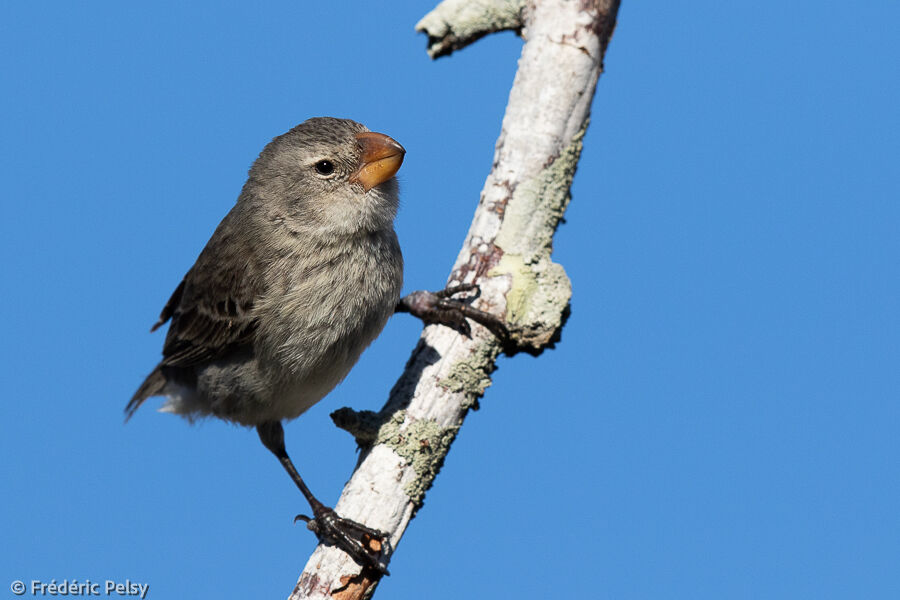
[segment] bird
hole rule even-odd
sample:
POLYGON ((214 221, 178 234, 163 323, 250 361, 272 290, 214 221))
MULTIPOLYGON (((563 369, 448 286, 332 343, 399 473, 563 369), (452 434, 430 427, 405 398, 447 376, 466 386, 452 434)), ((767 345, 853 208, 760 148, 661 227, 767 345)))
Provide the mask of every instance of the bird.
POLYGON ((336 545, 362 564, 387 575, 381 554, 385 533, 338 515, 312 494, 286 451, 282 422, 295 419, 325 396, 345 377, 394 312, 408 312, 428 323, 443 324, 470 335, 469 317, 505 340, 509 336, 503 321, 452 296, 477 289, 477 284, 458 284, 437 292, 417 291, 402 299, 403 258, 393 226, 399 200, 396 176, 407 151, 394 139, 349 119, 315 116, 274 139, 260 152, 236 201, 168 300, 151 332, 169 322, 161 359, 125 406, 126 422, 150 396, 166 397, 161 409, 192 421, 209 416, 256 429, 262 444, 275 455, 310 505, 313 516, 298 515, 321 540, 336 545))
POLYGON ((282 421, 296 418, 330 392, 342 380, 398 307, 403 279, 403 259, 393 224, 398 208, 398 186, 395 176, 403 161, 406 149, 393 139, 348 119, 316 116, 273 139, 254 162, 235 205, 223 219, 193 265, 172 294, 151 331, 170 321, 159 364, 151 371, 125 407, 127 421, 148 397, 161 396, 168 398, 160 410, 193 419, 215 417, 241 425, 255 427, 263 444, 277 457, 309 502, 314 515, 307 525, 323 539, 331 540, 365 565, 380 566, 370 541, 383 533, 343 518, 314 498, 285 450, 282 421))

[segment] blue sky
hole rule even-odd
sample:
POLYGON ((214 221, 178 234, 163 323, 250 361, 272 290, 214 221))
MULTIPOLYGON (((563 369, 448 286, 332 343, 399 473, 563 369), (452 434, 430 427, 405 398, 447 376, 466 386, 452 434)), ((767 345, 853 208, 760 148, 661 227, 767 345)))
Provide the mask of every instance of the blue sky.
MULTIPOLYGON (((471 414, 422 510, 399 547, 378 597, 819 598, 896 598, 900 593, 900 459, 900 278, 898 3, 800 2, 775 4, 624 2, 596 98, 567 220, 557 234, 554 254, 573 281, 572 316, 555 351, 503 360, 479 412, 471 414)), ((406 290, 441 287, 465 234, 488 169, 522 41, 508 33, 487 38, 458 54, 432 63, 412 27, 431 6, 428 2, 364 3, 222 3, 20 2, 5 5, 0 26, 0 167, 3 179, 2 408, 2 581, 113 579, 150 583, 149 598, 286 598, 315 543, 313 536, 290 520, 306 506, 253 431, 211 421, 194 426, 146 407, 124 426, 121 409, 158 357, 164 335, 146 333, 166 300, 240 190, 247 168, 267 141, 312 115, 349 116, 394 137, 407 148, 397 229, 406 259, 406 290)), ((338 407, 380 408, 415 343, 421 324, 398 315, 340 387, 286 430, 288 449, 316 494, 334 503, 356 459, 352 438, 332 426, 328 414, 338 407)))

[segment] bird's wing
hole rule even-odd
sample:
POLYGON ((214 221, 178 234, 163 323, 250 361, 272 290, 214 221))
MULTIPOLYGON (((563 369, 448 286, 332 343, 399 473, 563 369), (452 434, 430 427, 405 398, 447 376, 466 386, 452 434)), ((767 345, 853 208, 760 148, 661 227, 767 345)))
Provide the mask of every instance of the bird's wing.
POLYGON ((172 318, 164 346, 161 367, 188 367, 216 359, 241 346, 252 343, 257 325, 254 307, 265 290, 262 275, 261 252, 248 236, 236 235, 230 213, 216 231, 193 266, 179 285, 166 305, 155 328, 172 318))
POLYGON ((167 381, 164 368, 187 368, 213 360, 253 341, 257 325, 254 307, 265 290, 261 249, 245 228, 245 233, 240 236, 240 219, 236 215, 237 206, 221 223, 192 267, 170 297, 152 331, 171 319, 163 350, 163 359, 145 380, 126 407, 126 421, 148 397, 162 394, 167 381))

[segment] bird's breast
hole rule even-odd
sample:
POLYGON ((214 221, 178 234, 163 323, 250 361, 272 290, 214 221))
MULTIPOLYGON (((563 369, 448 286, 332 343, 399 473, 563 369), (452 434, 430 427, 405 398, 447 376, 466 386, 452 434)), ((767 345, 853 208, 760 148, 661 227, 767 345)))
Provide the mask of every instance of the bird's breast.
POLYGON ((391 232, 337 245, 319 248, 317 252, 285 258, 272 271, 276 276, 269 287, 271 291, 260 304, 257 350, 263 366, 271 369, 273 378, 280 379, 293 395, 306 395, 303 403, 313 403, 329 392, 347 374, 362 352, 381 331, 397 305, 402 284, 402 259, 395 235, 391 232))

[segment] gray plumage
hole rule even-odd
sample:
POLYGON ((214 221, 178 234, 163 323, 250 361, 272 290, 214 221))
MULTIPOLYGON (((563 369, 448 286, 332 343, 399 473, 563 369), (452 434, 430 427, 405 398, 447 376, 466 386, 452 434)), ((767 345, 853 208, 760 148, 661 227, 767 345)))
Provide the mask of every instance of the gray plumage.
POLYGON ((398 188, 392 172, 370 190, 356 180, 365 150, 357 134, 369 131, 356 121, 315 117, 273 140, 254 163, 236 205, 225 217, 164 308, 154 329, 171 319, 161 361, 137 391, 125 410, 129 418, 147 397, 160 395, 169 397, 162 410, 189 417, 214 416, 246 426, 295 418, 332 390, 343 379, 365 349, 380 332, 398 303, 402 282, 402 256, 392 225, 398 205, 398 188), (332 173, 320 173, 322 161, 331 162, 332 173))

